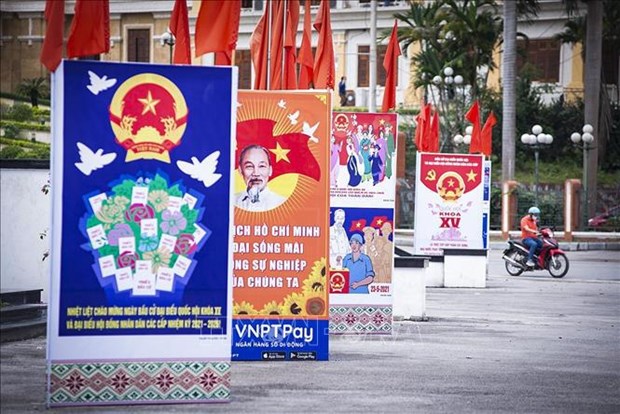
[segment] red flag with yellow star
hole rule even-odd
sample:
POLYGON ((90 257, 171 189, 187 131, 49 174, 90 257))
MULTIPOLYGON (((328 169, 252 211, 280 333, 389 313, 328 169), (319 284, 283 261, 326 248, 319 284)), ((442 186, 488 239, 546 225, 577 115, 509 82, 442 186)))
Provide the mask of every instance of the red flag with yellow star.
POLYGON ((355 220, 353 221, 349 229, 350 232, 355 231, 363 232, 364 227, 366 227, 366 219, 362 219, 364 218, 357 220, 355 220))
POLYGON ((370 225, 371 227, 376 228, 381 228, 381 227, 384 223, 389 221, 388 217, 386 216, 375 216, 372 221, 370 225))
POLYGON ((270 159, 273 170, 272 179, 284 174, 293 173, 304 175, 320 182, 321 173, 319 164, 310 151, 308 144, 309 137, 301 133, 290 133, 274 136, 273 131, 276 122, 269 119, 253 119, 237 123, 237 137, 236 164, 238 168, 239 156, 244 148, 250 145, 259 145, 265 148, 270 154, 270 159))

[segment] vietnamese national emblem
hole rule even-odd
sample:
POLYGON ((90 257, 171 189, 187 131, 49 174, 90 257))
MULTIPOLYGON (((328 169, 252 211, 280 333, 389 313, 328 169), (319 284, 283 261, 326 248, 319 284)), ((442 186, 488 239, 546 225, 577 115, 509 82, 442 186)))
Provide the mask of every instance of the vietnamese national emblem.
POLYGON ((178 87, 168 79, 160 75, 149 73, 134 76, 126 80, 114 94, 110 107, 110 117, 111 125, 118 143, 127 150, 126 162, 142 159, 153 159, 170 163, 170 150, 179 145, 187 124, 188 109, 184 98, 178 87))

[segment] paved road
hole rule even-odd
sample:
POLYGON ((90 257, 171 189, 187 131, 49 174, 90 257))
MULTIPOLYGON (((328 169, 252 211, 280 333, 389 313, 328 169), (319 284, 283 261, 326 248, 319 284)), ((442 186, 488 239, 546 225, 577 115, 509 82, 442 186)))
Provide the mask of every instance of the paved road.
MULTIPOLYGON (((462 289, 432 288, 427 291, 427 322, 396 322, 392 337, 335 337, 330 341, 330 362, 318 363, 306 362, 234 363, 232 371, 233 396, 230 404, 211 406, 192 405, 75 409, 66 412, 213 412, 217 413, 364 412, 473 412, 582 413, 587 412, 620 413, 620 287, 617 252, 602 252, 595 254, 570 254, 575 266, 566 278, 557 280, 543 274, 528 277, 511 277, 505 274, 497 257, 492 255, 487 289, 462 289)), ((45 339, 35 340, 0 345, 0 411, 4 414, 44 410, 45 339)))

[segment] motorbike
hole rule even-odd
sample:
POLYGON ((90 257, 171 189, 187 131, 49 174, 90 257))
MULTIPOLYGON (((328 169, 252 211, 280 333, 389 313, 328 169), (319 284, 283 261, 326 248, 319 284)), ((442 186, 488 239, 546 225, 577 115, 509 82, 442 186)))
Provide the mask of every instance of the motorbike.
POLYGON ((553 278, 561 278, 565 276, 569 269, 569 261, 564 251, 559 248, 559 243, 555 238, 552 230, 548 228, 541 229, 539 237, 542 241, 542 248, 535 254, 534 258, 535 266, 526 266, 529 248, 520 241, 514 240, 508 240, 509 247, 504 250, 502 258, 505 262, 506 271, 513 276, 518 276, 525 272, 537 270, 547 270, 553 278))

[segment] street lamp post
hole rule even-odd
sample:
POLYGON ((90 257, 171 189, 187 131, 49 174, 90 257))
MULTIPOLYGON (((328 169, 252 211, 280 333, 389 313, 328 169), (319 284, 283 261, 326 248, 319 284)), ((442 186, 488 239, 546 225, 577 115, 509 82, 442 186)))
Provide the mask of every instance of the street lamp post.
POLYGON ((584 208, 583 218, 583 227, 585 228, 588 223, 590 198, 588 191, 588 171, 589 151, 595 148, 592 144, 595 138, 592 134, 594 128, 589 124, 585 124, 582 129, 583 133, 575 132, 572 134, 570 138, 574 145, 583 150, 584 154, 583 161, 583 179, 584 197, 585 199, 583 204, 584 208))
MULTIPOLYGON (((443 69, 441 73, 431 78, 429 74, 424 74, 423 79, 430 80, 427 91, 430 92, 430 100, 436 108, 440 109, 440 113, 442 116, 442 122, 447 127, 442 129, 443 136, 449 138, 453 131, 459 129, 459 120, 461 119, 460 102, 464 97, 465 92, 463 84, 464 80, 463 76, 454 74, 454 69, 448 66, 443 69), (458 92, 461 87, 462 91, 458 92)), ((444 146, 448 140, 442 140, 441 151, 445 150, 444 146)))
POLYGON ((534 149, 535 159, 535 205, 538 205, 538 198, 539 176, 539 151, 546 145, 550 145, 553 141, 553 137, 549 134, 543 133, 543 128, 539 125, 534 125, 532 128, 532 134, 526 133, 521 136, 521 141, 523 144, 530 145, 534 149))
POLYGON ((168 30, 161 35, 161 39, 162 45, 168 45, 169 47, 169 60, 170 64, 172 64, 173 58, 173 48, 175 44, 175 38, 173 34, 168 30))

